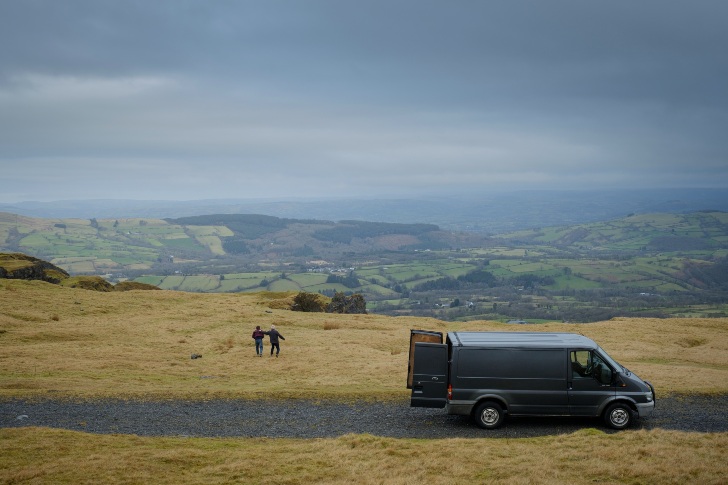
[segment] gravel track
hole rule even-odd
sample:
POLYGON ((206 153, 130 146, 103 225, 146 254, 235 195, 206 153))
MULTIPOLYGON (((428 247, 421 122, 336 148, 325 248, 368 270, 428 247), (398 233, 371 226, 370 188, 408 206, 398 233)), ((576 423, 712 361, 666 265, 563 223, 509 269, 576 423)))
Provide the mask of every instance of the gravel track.
MULTIPOLYGON (((408 402, 394 403, 376 403, 362 402, 350 404, 307 401, 261 401, 231 400, 196 401, 163 401, 159 402, 116 400, 85 401, 45 400, 39 401, 12 400, 0 402, 0 428, 40 426, 104 434, 130 434, 145 436, 318 438, 364 433, 395 438, 515 438, 562 434, 592 427, 611 432, 599 419, 583 418, 514 418, 507 420, 502 428, 490 431, 480 430, 468 417, 448 416, 443 409, 410 408, 408 402)), ((728 395, 672 397, 658 399, 652 416, 638 421, 633 428, 674 430, 696 432, 728 432, 728 395)))

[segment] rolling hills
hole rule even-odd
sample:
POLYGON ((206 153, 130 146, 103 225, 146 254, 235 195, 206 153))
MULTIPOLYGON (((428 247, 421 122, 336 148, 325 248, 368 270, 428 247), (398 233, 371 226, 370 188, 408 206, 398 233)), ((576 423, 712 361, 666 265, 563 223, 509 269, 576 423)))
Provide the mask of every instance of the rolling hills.
POLYGON ((332 295, 335 291, 364 294, 371 311, 385 314, 430 316, 447 320, 492 319, 594 321, 620 316, 723 316, 728 310, 728 212, 702 211, 683 214, 634 214, 620 219, 568 226, 531 229, 488 237, 474 233, 444 231, 434 225, 280 218, 253 214, 222 214, 171 219, 39 219, 0 213, 0 250, 18 251, 46 259, 71 274, 100 275, 113 282, 132 280, 166 289, 203 292, 302 291, 332 295))

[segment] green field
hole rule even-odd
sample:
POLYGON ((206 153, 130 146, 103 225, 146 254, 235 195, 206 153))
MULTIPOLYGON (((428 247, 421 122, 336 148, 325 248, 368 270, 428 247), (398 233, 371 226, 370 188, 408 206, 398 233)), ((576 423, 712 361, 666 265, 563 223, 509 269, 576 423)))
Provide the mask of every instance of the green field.
MULTIPOLYGON (((667 296, 681 305, 704 308, 700 314, 724 312, 720 301, 727 301, 724 278, 713 275, 705 278, 705 269, 728 259, 728 213, 706 212, 701 213, 636 215, 617 220, 563 227, 543 228, 504 234, 485 242, 483 246, 420 250, 405 249, 415 236, 409 234, 379 238, 403 249, 373 249, 374 236, 357 241, 365 230, 393 230, 393 225, 361 224, 355 227, 308 224, 261 216, 249 216, 247 225, 237 219, 242 216, 187 218, 181 224, 159 219, 36 219, 0 213, 0 240, 12 249, 47 260, 72 274, 105 275, 112 283, 129 279, 152 284, 164 289, 198 292, 304 291, 330 295, 334 292, 362 293, 373 309, 385 308, 405 314, 437 308, 437 318, 469 318, 461 309, 443 312, 443 306, 458 299, 478 303, 472 314, 491 314, 493 303, 498 303, 497 318, 513 317, 545 307, 553 311, 548 317, 559 318, 559 312, 592 305, 604 308, 598 318, 608 318, 607 309, 633 312, 654 304, 666 311, 674 304, 627 301, 643 294, 667 296), (457 281, 477 272, 487 272, 498 282, 479 285, 458 285, 457 281), (551 300, 539 307, 533 298, 548 294, 551 300), (322 234, 334 234, 338 239, 315 239, 322 234), (356 277, 360 285, 348 281, 343 285, 341 278, 356 277), (336 275, 341 281, 328 283, 329 275, 336 275), (710 295, 712 306, 702 296, 710 295)), ((405 224, 402 231, 413 229, 405 224)))

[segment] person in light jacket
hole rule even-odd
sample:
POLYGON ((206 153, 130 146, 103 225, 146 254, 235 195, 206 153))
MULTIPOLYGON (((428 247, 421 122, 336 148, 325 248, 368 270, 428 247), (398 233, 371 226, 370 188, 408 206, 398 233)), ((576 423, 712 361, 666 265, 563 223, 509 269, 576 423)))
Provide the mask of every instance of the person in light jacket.
POLYGON ((285 338, 276 330, 275 325, 271 325, 271 329, 263 333, 269 336, 270 341, 271 345, 271 351, 270 356, 274 356, 273 355, 274 348, 276 351, 276 358, 280 352, 279 339, 285 340, 285 338))

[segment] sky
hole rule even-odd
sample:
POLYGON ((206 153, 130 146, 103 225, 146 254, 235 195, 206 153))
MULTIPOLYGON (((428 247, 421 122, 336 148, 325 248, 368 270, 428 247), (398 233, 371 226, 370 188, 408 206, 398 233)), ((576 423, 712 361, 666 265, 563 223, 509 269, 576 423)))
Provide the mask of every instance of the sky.
POLYGON ((491 190, 728 187, 728 2, 721 0, 611 0, 607 2, 580 0, 356 0, 139 0, 0 0, 0 203, 86 199, 191 200, 226 198, 410 197, 438 193, 477 193, 491 190))

